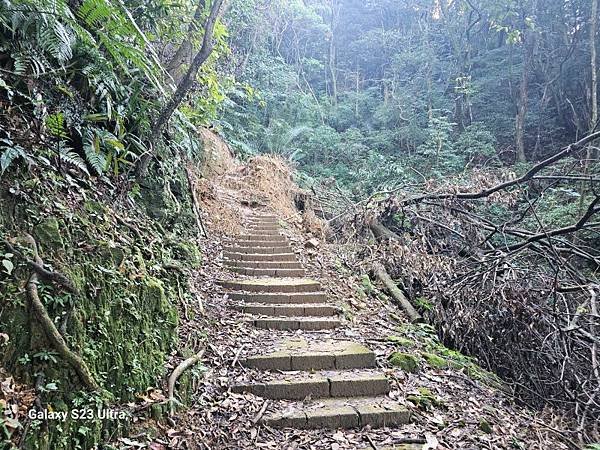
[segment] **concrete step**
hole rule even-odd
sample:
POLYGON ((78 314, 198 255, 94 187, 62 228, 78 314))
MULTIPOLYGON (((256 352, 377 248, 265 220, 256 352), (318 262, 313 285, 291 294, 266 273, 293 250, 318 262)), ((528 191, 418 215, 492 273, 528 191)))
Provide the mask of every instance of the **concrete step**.
POLYGON ((280 240, 246 240, 236 239, 233 243, 234 246, 243 247, 286 247, 290 248, 287 239, 284 238, 280 240))
POLYGON ((286 374, 275 376, 263 382, 245 383, 232 386, 232 391, 238 393, 250 393, 264 398, 275 399, 300 400, 307 398, 327 398, 376 396, 389 394, 390 388, 389 382, 382 373, 371 370, 362 370, 357 372, 347 371, 333 371, 304 375, 290 375, 286 374))
POLYGON ((245 229, 250 233, 261 232, 278 233, 282 230, 279 226, 275 225, 258 225, 254 226, 250 226, 245 229))
POLYGON ((224 251, 229 252, 235 253, 256 254, 273 254, 290 253, 292 250, 289 245, 279 245, 281 246, 267 247, 260 247, 254 246, 250 247, 230 246, 224 247, 224 251))
POLYGON ((236 273, 249 276, 258 276, 281 277, 302 277, 306 276, 306 272, 303 268, 297 269, 291 269, 255 268, 249 268, 233 267, 229 269, 236 273))
POLYGON ((264 416, 263 423, 269 426, 280 428, 314 429, 323 428, 329 429, 348 428, 361 428, 367 426, 374 428, 379 428, 410 423, 411 415, 409 410, 386 397, 368 397, 364 398, 351 398, 327 399, 309 402, 300 402, 290 405, 285 411, 270 413, 264 416))
POLYGON ((296 255, 288 251, 280 253, 273 253, 269 254, 261 253, 241 253, 234 251, 224 251, 223 257, 229 260, 240 261, 269 261, 273 262, 280 261, 297 261, 296 255))
POLYGON ((271 233, 265 234, 253 233, 251 234, 247 234, 239 235, 236 239, 237 242, 242 241, 242 242, 246 241, 257 242, 269 241, 274 242, 288 242, 288 239, 284 236, 280 234, 271 233))
POLYGON ((305 278, 255 278, 257 279, 239 280, 224 280, 219 282, 224 288, 239 291, 254 292, 283 293, 314 292, 320 290, 321 287, 319 282, 305 278))
POLYGON ((245 303, 243 304, 236 304, 232 308, 243 313, 257 315, 285 317, 300 317, 304 316, 313 317, 328 317, 337 315, 340 311, 337 307, 330 305, 321 303, 305 304, 275 304, 253 303, 245 303))
POLYGON ((303 266, 299 262, 295 261, 255 261, 233 260, 227 260, 224 264, 228 267, 250 268, 271 269, 303 269, 303 266))
POLYGON ((307 331, 330 330, 338 327, 341 323, 339 319, 335 318, 311 317, 261 317, 257 318, 251 319, 247 321, 257 328, 261 329, 278 330, 302 330, 307 331))
POLYGON ((280 304, 317 304, 327 302, 327 297, 326 293, 322 292, 294 293, 258 293, 236 292, 231 292, 226 294, 231 300, 249 303, 280 304))
POLYGON ((375 356, 373 352, 361 344, 350 341, 333 340, 317 341, 307 341, 303 339, 291 339, 283 342, 277 350, 266 354, 251 356, 242 360, 243 366, 264 370, 279 371, 301 370, 305 371, 314 370, 337 370, 376 367, 375 356))

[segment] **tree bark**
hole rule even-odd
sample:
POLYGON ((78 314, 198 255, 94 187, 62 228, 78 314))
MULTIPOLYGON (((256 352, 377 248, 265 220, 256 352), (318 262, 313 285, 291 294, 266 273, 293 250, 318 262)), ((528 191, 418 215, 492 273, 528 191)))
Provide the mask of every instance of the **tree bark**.
POLYGON ((201 18, 206 5, 205 0, 200 0, 195 11, 192 19, 188 27, 187 35, 173 56, 167 64, 166 69, 177 85, 181 81, 183 74, 179 72, 181 67, 184 63, 189 62, 193 49, 191 41, 192 36, 198 29, 198 25, 197 25, 201 18))
POLYGON ((159 140, 162 133, 163 129, 176 109, 181 103, 191 88, 200 68, 208 58, 214 49, 213 35, 215 26, 226 0, 214 0, 211 6, 211 10, 208 18, 204 26, 204 34, 202 46, 194 58, 184 77, 180 81, 175 92, 167 103, 159 113, 156 120, 153 124, 150 139, 150 149, 140 159, 137 168, 138 177, 143 177, 147 174, 149 165, 155 151, 154 147, 159 140))

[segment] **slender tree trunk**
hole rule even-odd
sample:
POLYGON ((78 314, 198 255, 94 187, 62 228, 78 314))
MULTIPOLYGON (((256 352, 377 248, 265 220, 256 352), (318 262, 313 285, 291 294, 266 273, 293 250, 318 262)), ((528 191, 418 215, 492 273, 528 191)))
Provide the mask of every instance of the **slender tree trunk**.
POLYGON ((187 35, 173 56, 167 64, 166 69, 170 76, 172 77, 176 84, 178 84, 184 74, 180 70, 184 63, 189 63, 193 49, 191 41, 192 37, 197 30, 198 32, 198 23, 200 20, 204 11, 206 4, 205 0, 200 0, 195 11, 192 19, 188 27, 187 35))
POLYGON ((331 14, 330 26, 331 34, 329 44, 328 59, 329 59, 328 63, 331 81, 331 96, 333 100, 334 104, 337 103, 337 87, 336 64, 335 30, 337 21, 337 12, 338 8, 336 0, 330 0, 331 14))
MULTIPOLYGON (((526 162, 525 145, 525 137, 526 117, 528 109, 529 75, 535 51, 535 34, 529 30, 528 26, 525 22, 525 12, 522 13, 523 19, 522 31, 523 41, 523 56, 521 77, 517 99, 517 112, 515 122, 515 134, 516 158, 518 162, 526 162)), ((535 1, 530 9, 535 12, 535 1)))
POLYGON ((184 77, 180 81, 175 92, 167 103, 161 110, 152 126, 152 130, 150 138, 149 151, 143 155, 138 162, 137 171, 138 177, 143 177, 147 174, 149 165, 151 160, 154 155, 156 142, 159 142, 163 129, 176 109, 181 103, 193 85, 195 79, 200 68, 208 58, 212 52, 214 47, 213 36, 216 23, 221 13, 222 8, 226 0, 214 0, 211 6, 211 10, 208 18, 204 26, 204 34, 202 46, 194 58, 184 77))
POLYGON ((598 119, 598 78, 597 55, 596 37, 598 25, 598 0, 592 0, 590 32, 591 74, 591 93, 590 97, 591 107, 591 113, 589 131, 593 132, 597 125, 598 119))

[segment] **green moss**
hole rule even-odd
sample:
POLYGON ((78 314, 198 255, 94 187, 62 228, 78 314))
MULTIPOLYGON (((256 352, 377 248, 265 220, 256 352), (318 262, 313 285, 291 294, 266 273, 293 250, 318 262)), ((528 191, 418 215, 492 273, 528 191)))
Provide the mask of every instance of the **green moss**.
POLYGON ((393 335, 391 335, 386 338, 389 341, 404 347, 410 347, 414 345, 414 342, 411 340, 406 338, 393 335))
POLYGON ((55 217, 49 217, 42 220, 34 229, 34 233, 39 242, 42 247, 48 247, 56 249, 63 247, 63 238, 62 240, 58 219, 55 217))
POLYGON ((200 251, 194 243, 190 242, 184 242, 180 241, 173 244, 173 258, 184 263, 187 266, 193 268, 197 268, 201 265, 202 261, 202 256, 200 251))
POLYGON ((397 352, 395 352, 390 355, 389 360, 390 364, 396 367, 398 367, 407 372, 414 373, 418 371, 419 367, 418 361, 416 357, 412 354, 397 352))
POLYGON ((447 360, 437 355, 432 353, 422 352, 422 355, 429 365, 435 368, 441 369, 450 367, 449 366, 449 364, 447 360))
POLYGON ((409 395, 406 398, 420 408, 427 410, 433 407, 438 407, 443 406, 443 402, 426 387, 421 387, 417 389, 417 393, 409 395))
POLYGON ((370 295, 374 290, 375 289, 368 275, 364 273, 361 277, 361 284, 364 292, 368 295, 370 295))
POLYGON ((487 434, 491 434, 493 431, 492 427, 491 426, 487 420, 483 419, 481 419, 479 425, 479 429, 482 431, 487 434))

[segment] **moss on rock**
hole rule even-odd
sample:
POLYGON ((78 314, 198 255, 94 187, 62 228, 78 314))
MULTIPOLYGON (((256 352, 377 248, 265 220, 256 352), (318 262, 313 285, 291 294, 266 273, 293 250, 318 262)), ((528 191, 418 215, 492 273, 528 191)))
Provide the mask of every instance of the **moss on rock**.
POLYGON ((415 373, 419 370, 419 366, 417 358, 413 354, 399 352, 395 352, 390 355, 389 360, 390 364, 396 367, 398 367, 407 372, 415 373))

